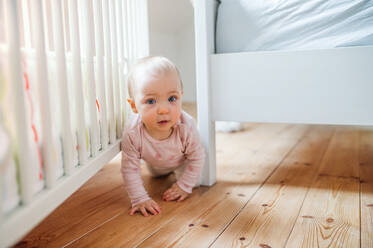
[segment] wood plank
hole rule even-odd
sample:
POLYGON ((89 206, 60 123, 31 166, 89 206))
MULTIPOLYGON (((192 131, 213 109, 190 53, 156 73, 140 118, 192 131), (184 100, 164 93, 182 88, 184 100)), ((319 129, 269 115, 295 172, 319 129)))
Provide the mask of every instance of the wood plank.
POLYGON ((230 160, 227 156, 234 156, 242 152, 242 148, 241 145, 243 145, 246 152, 250 152, 255 153, 260 149, 263 144, 273 138, 274 136, 279 134, 287 129, 291 129, 293 125, 283 124, 271 124, 263 123, 259 124, 252 123, 248 124, 244 124, 245 128, 243 132, 226 133, 222 132, 217 134, 216 141, 217 161, 220 166, 225 166, 227 161, 230 167, 230 160))
MULTIPOLYGON (((219 222, 230 224, 231 219, 240 211, 249 198, 243 195, 254 187, 258 188, 265 179, 256 175, 262 168, 252 165, 260 152, 264 165, 271 153, 267 146, 280 137, 287 139, 286 135, 280 135, 292 129, 292 125, 264 124, 249 124, 246 132, 229 134, 217 133, 218 184, 211 188, 202 187, 194 191, 192 197, 182 204, 162 202, 163 216, 145 218, 141 216, 131 217, 127 215, 129 202, 122 185, 119 169, 120 157, 107 166, 64 203, 66 209, 61 207, 47 218, 44 224, 33 230, 18 247, 59 247, 69 244, 78 247, 131 247, 140 244, 144 247, 147 243, 142 241, 153 235, 160 235, 163 229, 170 231, 171 235, 168 240, 162 235, 160 242, 150 244, 158 247, 171 246, 191 246, 190 240, 194 238, 201 246, 213 237, 219 235, 226 226, 219 222), (229 201, 233 207, 221 207, 224 201, 229 201), (230 193, 227 197, 221 198, 222 193, 230 193), (207 222, 209 217, 213 218, 212 223, 207 222), (244 156, 252 158, 245 161, 244 156), (209 227, 202 227, 206 222, 209 227), (111 186, 105 184, 114 182, 111 186), (45 230, 35 231, 40 228, 45 230)), ((373 149, 373 130, 369 128, 362 128, 360 141, 356 129, 341 128, 333 138, 324 157, 320 174, 308 194, 302 210, 309 214, 314 208, 317 214, 313 216, 300 213, 288 243, 288 247, 356 247, 356 236, 348 237, 356 228, 356 213, 344 214, 352 209, 351 204, 356 208, 356 182, 360 167, 361 247, 372 247, 373 223, 372 201, 373 193, 372 181, 373 149), (327 214, 339 210, 338 204, 345 205, 340 215, 348 215, 345 219, 341 220, 327 214), (324 240, 316 235, 316 230, 329 239, 324 240), (297 234, 294 234, 301 226, 303 229, 297 234), (294 235, 297 242, 291 244, 294 235), (306 208, 309 203, 315 204, 306 208)), ((285 161, 282 164, 248 203, 243 211, 257 198, 261 191, 265 196, 277 189, 280 193, 270 208, 268 203, 268 216, 273 212, 283 215, 292 215, 288 209, 279 210, 282 194, 300 180, 288 180, 294 177, 295 170, 288 173, 283 187, 278 179, 274 180, 284 165, 285 161)), ((171 176, 160 180, 151 178, 144 169, 144 183, 151 188, 150 193, 160 195, 175 180, 171 176)), ((296 202, 299 196, 299 183, 290 202, 296 202)), ((262 222, 256 220, 264 231, 268 229, 267 219, 262 222)), ((237 238, 244 237, 247 242, 249 237, 239 235, 239 229, 234 234, 237 238)), ((283 224, 276 218, 274 222, 283 228, 283 224)), ((282 245, 273 243, 273 248, 282 245)), ((256 237, 265 234, 261 231, 256 237)), ((259 244, 272 245, 268 242, 259 244)), ((270 169, 264 166, 263 170, 270 169)), ((232 224, 236 224, 237 218, 232 224)))
POLYGON ((359 247, 360 243, 360 236, 359 227, 360 223, 359 216, 359 185, 355 178, 342 178, 327 176, 319 176, 308 195, 289 240, 287 247, 350 247, 359 247))
POLYGON ((42 222, 36 227, 20 242, 15 247, 36 246, 60 247, 69 242, 83 235, 103 222, 119 213, 124 211, 123 206, 128 205, 130 201, 125 197, 122 179, 119 170, 119 161, 114 159, 106 166, 102 169, 76 192, 54 211, 42 222))
POLYGON ((360 169, 360 174, 361 206, 361 247, 373 247, 373 132, 372 128, 368 129, 366 129, 361 131, 360 150, 360 157, 359 161, 360 169))
POLYGON ((322 162, 319 173, 306 198, 296 223, 287 243, 287 247, 359 247, 360 243, 360 213, 359 190, 358 166, 359 138, 359 132, 350 128, 346 127, 344 128, 338 128, 334 136, 322 162))
MULTIPOLYGON (((206 187, 194 190, 190 198, 183 203, 167 202, 161 201, 161 194, 166 188, 165 186, 154 188, 149 188, 149 192, 160 205, 162 209, 162 214, 145 218, 139 214, 131 217, 126 213, 121 214, 114 219, 98 228, 70 245, 70 247, 132 247, 139 244, 159 231, 160 228, 170 225, 173 220, 190 214, 192 209, 198 209, 197 207, 203 206, 204 211, 196 213, 194 212, 193 218, 181 224, 186 225, 193 219, 217 205, 229 195, 221 194, 229 189, 233 196, 232 188, 239 183, 231 180, 235 177, 228 174, 225 178, 226 182, 220 182, 206 191, 206 187), (153 193, 160 188, 158 195, 153 193), (138 229, 141 228, 141 231, 133 231, 138 229)), ((267 131, 273 134, 262 141, 261 135, 256 136, 253 134, 248 142, 253 144, 257 142, 261 145, 257 147, 264 146, 273 143, 273 138, 280 137, 280 141, 275 143, 282 143, 283 149, 278 144, 276 148, 282 152, 282 156, 286 153, 299 137, 301 130, 300 128, 289 128, 286 126, 266 125, 267 131), (280 130, 284 130, 283 132, 279 133, 280 130)), ((233 197, 242 205, 246 199, 238 196, 236 191, 233 197)), ((227 159, 232 159, 231 154, 226 154, 227 159)), ((259 181, 259 174, 255 181, 259 181)), ((152 243, 152 248, 156 245, 152 243)), ((245 177, 241 174, 240 178, 245 177)))
POLYGON ((312 128, 302 140, 280 165, 280 166, 263 186, 248 203, 235 219, 216 241, 210 247, 283 247, 298 215, 305 196, 318 170, 322 157, 324 154, 333 132, 333 127, 317 126, 312 128))
POLYGON ((217 185, 207 193, 201 201, 192 203, 184 212, 178 213, 168 225, 163 227, 156 233, 147 239, 142 243, 138 247, 200 247, 208 247, 216 237, 237 214, 268 177, 304 134, 307 126, 292 126, 292 128, 272 139, 271 142, 263 145, 256 154, 247 153, 242 149, 245 145, 244 140, 237 144, 241 148, 241 152, 235 156, 231 161, 232 167, 225 170, 224 176, 219 180, 217 185), (193 224, 193 226, 186 225, 188 223, 193 224), (255 175, 250 174, 255 171, 255 175))
POLYGON ((330 176, 343 177, 353 177, 357 179, 359 176, 358 156, 359 150, 359 133, 357 129, 353 127, 344 127, 340 126, 342 127, 337 127, 337 130, 326 153, 324 158, 323 165, 320 169, 320 173, 325 174, 330 176))

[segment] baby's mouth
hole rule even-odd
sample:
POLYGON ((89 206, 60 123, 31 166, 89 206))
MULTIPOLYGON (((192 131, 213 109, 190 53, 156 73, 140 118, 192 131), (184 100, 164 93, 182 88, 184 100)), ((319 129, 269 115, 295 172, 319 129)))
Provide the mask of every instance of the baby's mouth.
POLYGON ((163 125, 168 123, 170 121, 166 120, 161 120, 163 121, 159 121, 158 124, 163 125))

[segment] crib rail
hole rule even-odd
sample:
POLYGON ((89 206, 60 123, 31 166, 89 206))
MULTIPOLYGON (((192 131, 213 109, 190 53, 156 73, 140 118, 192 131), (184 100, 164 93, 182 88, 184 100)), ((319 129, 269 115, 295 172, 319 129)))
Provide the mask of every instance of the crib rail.
POLYGON ((12 245, 35 226, 101 168, 120 151, 120 139, 127 113, 125 101, 127 95, 126 76, 128 70, 135 59, 148 55, 147 0, 86 0, 82 1, 68 0, 33 0, 0 0, 0 100, 0 110, 3 114, 0 124, 6 132, 11 144, 0 149, 7 152, 10 159, 1 159, 0 182, 0 248, 12 245), (20 174, 18 182, 16 174, 20 174))

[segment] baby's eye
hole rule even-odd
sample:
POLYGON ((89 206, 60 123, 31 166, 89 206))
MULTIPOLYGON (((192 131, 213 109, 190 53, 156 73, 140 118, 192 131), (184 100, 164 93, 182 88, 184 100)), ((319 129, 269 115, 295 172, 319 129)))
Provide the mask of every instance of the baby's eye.
POLYGON ((173 96, 172 96, 168 99, 170 103, 171 102, 175 102, 177 99, 177 97, 173 96))
POLYGON ((156 100, 155 102, 155 99, 150 99, 146 100, 146 103, 149 104, 155 104, 156 100))

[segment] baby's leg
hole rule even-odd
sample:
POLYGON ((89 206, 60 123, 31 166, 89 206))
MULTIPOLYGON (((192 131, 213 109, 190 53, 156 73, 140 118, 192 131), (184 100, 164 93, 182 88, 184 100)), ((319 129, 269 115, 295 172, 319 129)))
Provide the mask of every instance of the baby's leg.
POLYGON ((159 177, 163 176, 168 175, 173 172, 174 168, 158 168, 151 165, 147 163, 145 163, 152 177, 159 177))
POLYGON ((177 180, 181 177, 186 167, 186 163, 183 163, 183 164, 177 167, 176 166, 176 170, 175 168, 174 171, 176 179, 177 180))
MULTIPOLYGON (((174 170, 175 176, 177 181, 180 177, 181 177, 183 173, 186 168, 186 163, 184 163, 175 169, 174 170)), ((199 187, 200 185, 199 179, 198 182, 192 187, 199 187)))

